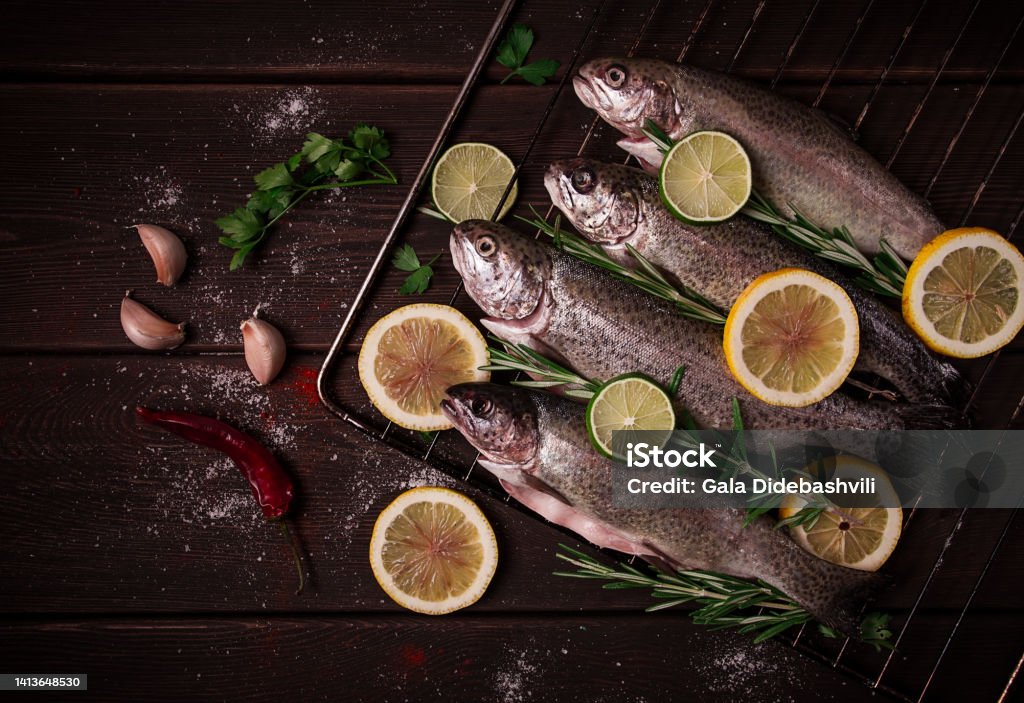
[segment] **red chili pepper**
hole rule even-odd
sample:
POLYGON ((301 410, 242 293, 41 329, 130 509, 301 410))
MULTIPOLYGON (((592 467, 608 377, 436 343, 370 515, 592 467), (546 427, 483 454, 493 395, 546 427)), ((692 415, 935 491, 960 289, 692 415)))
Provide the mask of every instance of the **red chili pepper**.
POLYGON ((283 519, 289 509, 294 494, 292 481, 271 452, 254 438, 219 420, 191 413, 170 411, 157 411, 137 406, 136 414, 145 422, 176 434, 194 443, 221 451, 231 458, 250 483, 253 493, 267 520, 279 522, 292 550, 299 576, 299 594, 304 589, 304 574, 298 549, 283 519))

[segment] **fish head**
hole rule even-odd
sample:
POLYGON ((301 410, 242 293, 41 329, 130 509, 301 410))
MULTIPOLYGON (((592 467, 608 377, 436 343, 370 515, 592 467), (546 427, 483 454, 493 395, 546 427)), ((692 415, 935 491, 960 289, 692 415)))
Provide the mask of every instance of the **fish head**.
POLYGON ((584 238, 603 246, 621 244, 634 236, 643 223, 645 216, 643 204, 646 194, 644 181, 650 178, 632 168, 583 158, 552 161, 547 170, 544 181, 551 200, 584 238))
POLYGON ((533 470, 538 453, 540 440, 536 406, 529 393, 513 387, 491 383, 463 383, 448 388, 440 404, 442 412, 461 434, 485 456, 479 461, 484 467, 500 478, 514 484, 523 484, 523 472, 529 473, 533 470))
POLYGON ((574 90, 582 102, 595 111, 606 121, 628 137, 639 141, 646 139, 642 132, 648 119, 652 121, 671 136, 679 131, 682 107, 672 87, 672 65, 661 61, 638 59, 603 58, 586 62, 573 78, 574 90))
POLYGON ((503 225, 483 220, 467 220, 456 225, 449 241, 454 264, 461 276, 467 291, 476 303, 489 315, 500 320, 526 324, 541 309, 547 281, 551 278, 552 263, 549 247, 536 240, 523 236, 503 225))

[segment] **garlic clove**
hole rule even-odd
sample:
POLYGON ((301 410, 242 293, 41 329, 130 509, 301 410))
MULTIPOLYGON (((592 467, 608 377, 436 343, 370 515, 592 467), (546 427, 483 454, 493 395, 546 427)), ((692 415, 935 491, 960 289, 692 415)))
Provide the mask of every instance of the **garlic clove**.
POLYGON ((147 224, 139 224, 135 226, 143 243, 152 259, 157 272, 157 281, 166 286, 173 286, 183 273, 187 262, 187 254, 183 242, 171 231, 159 226, 147 224))
POLYGON ((164 350, 176 348, 184 342, 185 336, 184 330, 185 323, 176 324, 163 319, 146 306, 130 298, 131 291, 127 291, 121 305, 120 317, 122 326, 129 339, 138 346, 150 350, 164 350))
POLYGON ((246 362, 250 370, 260 385, 267 385, 278 375, 284 365, 286 354, 285 340, 279 330, 269 323, 258 318, 258 308, 249 319, 244 320, 240 325, 243 337, 243 344, 246 362))

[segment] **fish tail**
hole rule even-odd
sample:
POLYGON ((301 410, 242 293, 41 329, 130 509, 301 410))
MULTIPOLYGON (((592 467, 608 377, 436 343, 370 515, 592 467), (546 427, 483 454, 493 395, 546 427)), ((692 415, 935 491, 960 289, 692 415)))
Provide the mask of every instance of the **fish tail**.
POLYGON ((971 391, 971 385, 956 368, 947 362, 929 355, 913 369, 903 370, 913 378, 905 379, 906 387, 913 390, 907 394, 907 399, 913 402, 935 402, 962 408, 971 391))
POLYGON ((829 573, 826 578, 837 585, 833 587, 820 589, 802 601, 816 619, 850 637, 859 638, 861 633, 860 624, 865 605, 876 597, 879 592, 892 583, 893 579, 885 574, 861 571, 831 564, 822 561, 822 565, 829 573))
MULTIPOLYGON (((876 374, 892 383, 903 397, 911 403, 937 403, 962 407, 970 391, 970 385, 953 365, 931 354, 915 339, 908 340, 898 338, 894 340, 882 330, 872 329, 864 337, 870 337, 870 343, 863 346, 857 363, 859 369, 876 374), (907 349, 904 353, 894 354, 889 351, 890 347, 907 349)), ((893 317, 890 321, 893 325, 904 325, 893 317)), ((903 329, 904 333, 909 336, 909 330, 903 329)))
POLYGON ((959 409, 955 406, 943 403, 912 403, 895 405, 896 411, 903 423, 902 429, 911 430, 946 429, 966 428, 970 425, 969 418, 959 409))

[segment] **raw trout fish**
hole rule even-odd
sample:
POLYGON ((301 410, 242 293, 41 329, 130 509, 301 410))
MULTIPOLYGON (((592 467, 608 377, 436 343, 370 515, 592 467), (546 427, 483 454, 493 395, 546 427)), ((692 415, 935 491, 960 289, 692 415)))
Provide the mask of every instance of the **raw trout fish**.
POLYGON ((701 294, 727 312, 747 285, 760 274, 788 267, 807 269, 836 282, 848 293, 858 313, 860 325, 860 350, 856 369, 877 374, 890 382, 910 401, 958 403, 964 384, 957 369, 933 355, 897 314, 843 275, 835 266, 778 237, 763 224, 740 216, 723 223, 712 225, 689 225, 672 216, 660 201, 657 180, 638 169, 578 158, 552 162, 545 176, 545 185, 553 202, 583 237, 601 246, 611 256, 624 265, 635 267, 636 261, 625 248, 630 245, 674 279, 701 294))
POLYGON ((451 422, 484 456, 479 463, 498 478, 510 495, 546 519, 572 530, 598 546, 655 559, 675 568, 710 570, 744 578, 759 578, 787 593, 821 621, 853 636, 858 634, 857 616, 865 600, 888 579, 881 575, 834 565, 807 553, 763 516, 744 528, 743 509, 674 509, 652 510, 614 507, 612 500, 612 463, 594 452, 584 430, 584 406, 556 396, 488 383, 469 383, 450 387, 440 407, 451 422))
POLYGON ((764 89, 720 73, 654 60, 605 58, 584 63, 572 81, 579 99, 627 137, 618 144, 641 160, 647 170, 656 170, 663 156, 641 132, 649 118, 675 140, 699 130, 718 130, 733 136, 746 148, 752 162, 754 187, 788 217, 793 215, 791 204, 827 230, 846 225, 859 249, 868 254, 878 253, 882 237, 903 257, 911 261, 923 245, 946 229, 925 201, 910 191, 821 112, 764 89))
POLYGON ((467 292, 488 316, 480 322, 502 340, 524 344, 594 380, 607 380, 622 373, 641 372, 665 384, 680 366, 686 367, 675 400, 700 426, 725 429, 732 426, 731 399, 738 398, 746 427, 770 429, 901 429, 948 427, 958 419, 948 406, 901 403, 880 403, 855 399, 838 392, 811 406, 795 408, 768 405, 750 395, 734 380, 727 367, 721 347, 721 331, 710 325, 679 316, 670 305, 548 244, 521 235, 500 224, 472 219, 455 226, 450 243, 454 264, 461 275, 467 292))

